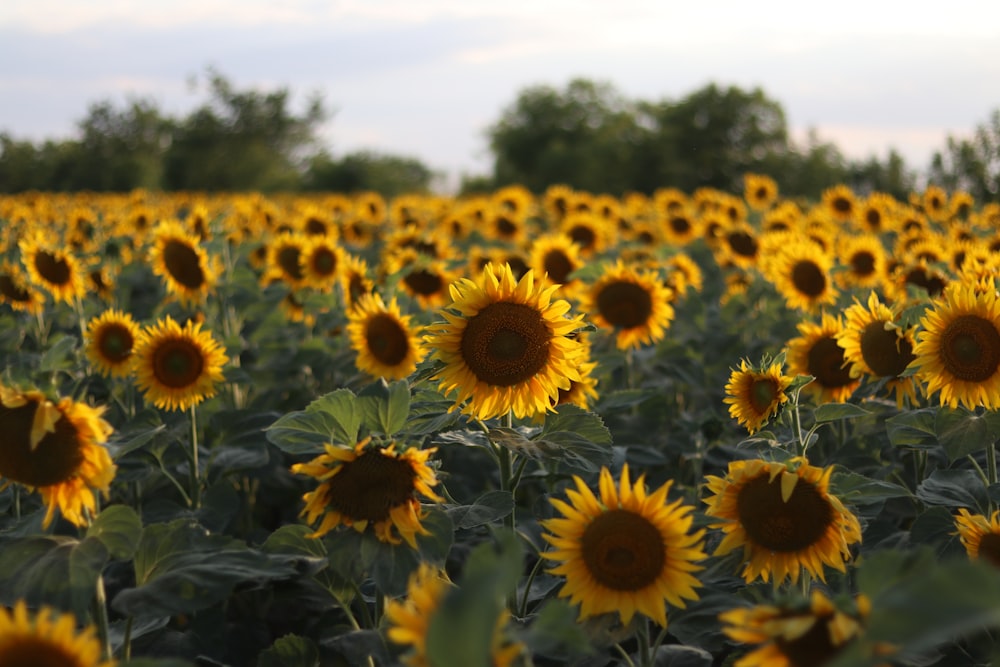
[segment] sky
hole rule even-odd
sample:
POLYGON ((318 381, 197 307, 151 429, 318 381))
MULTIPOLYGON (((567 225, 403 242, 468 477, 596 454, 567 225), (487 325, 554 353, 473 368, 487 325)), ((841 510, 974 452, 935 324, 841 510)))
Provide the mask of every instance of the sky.
POLYGON ((310 94, 319 94, 331 114, 320 137, 334 156, 365 149, 417 158, 445 175, 442 182, 455 184, 461 174, 486 174, 491 168, 486 131, 527 86, 548 85, 562 90, 576 76, 612 84, 625 98, 650 101, 678 100, 709 83, 759 89, 782 106, 793 138, 803 143, 810 129, 851 158, 884 157, 895 147, 913 168, 924 168, 949 136, 966 137, 1000 105, 1000 3, 994 0, 793 2, 788 0, 681 2, 671 0, 59 0, 1 0, 0 5, 0 132, 28 140, 71 137, 90 105, 105 100, 120 106, 135 98, 151 99, 163 112, 182 117, 206 100, 205 73, 212 67, 241 89, 290 90, 295 111, 301 113, 310 94))

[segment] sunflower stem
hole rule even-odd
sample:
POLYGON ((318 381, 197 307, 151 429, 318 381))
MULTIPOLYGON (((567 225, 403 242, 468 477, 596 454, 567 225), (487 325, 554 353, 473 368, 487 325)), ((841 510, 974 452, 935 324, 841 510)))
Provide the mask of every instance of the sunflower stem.
MULTIPOLYGON (((997 484, 998 480, 996 449, 996 443, 990 441, 986 447, 987 477, 988 475, 988 487, 997 484)), ((990 499, 988 509, 990 514, 992 514, 993 508, 993 503, 990 499)))
POLYGON ((199 509, 201 500, 201 484, 199 468, 199 447, 196 414, 196 406, 191 406, 190 411, 191 435, 191 474, 190 505, 192 509, 199 509))
POLYGON ((131 639, 134 617, 130 615, 127 619, 124 634, 122 649, 122 659, 127 662, 131 657, 131 639))
POLYGON ((112 659, 112 654, 109 631, 109 622, 106 593, 102 574, 97 579, 95 588, 94 607, 94 613, 100 642, 102 646, 103 659, 108 660, 112 659))
POLYGON ((627 667, 635 667, 635 664, 630 655, 624 649, 620 644, 616 643, 615 648, 623 658, 627 667))
POLYGON ((12 489, 13 497, 13 504, 14 508, 15 520, 19 522, 21 518, 21 501, 20 486, 14 485, 12 489))
POLYGON ((84 315, 82 299, 78 296, 75 296, 73 303, 80 334, 81 345, 85 339, 86 335, 86 329, 84 319, 84 315))
POLYGON ((637 638, 639 654, 639 664, 643 667, 653 667, 652 655, 650 651, 650 645, 649 620, 644 615, 638 624, 637 633, 637 638))
POLYGON ((530 572, 526 581, 521 603, 518 610, 519 611, 518 618, 526 618, 529 595, 531 586, 538 572, 541 568, 542 563, 544 559, 540 555, 535 564, 530 572))
POLYGON ((803 437, 800 407, 800 397, 801 387, 793 391, 792 398, 793 405, 792 416, 792 425, 797 445, 798 455, 805 458, 807 445, 803 437))

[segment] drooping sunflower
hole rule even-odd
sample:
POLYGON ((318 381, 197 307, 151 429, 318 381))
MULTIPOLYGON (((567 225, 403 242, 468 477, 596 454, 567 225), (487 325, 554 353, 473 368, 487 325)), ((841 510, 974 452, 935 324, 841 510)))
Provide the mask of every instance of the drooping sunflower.
POLYGON ((940 403, 954 408, 961 403, 970 409, 980 406, 990 409, 1000 408, 1000 301, 995 290, 978 291, 975 285, 954 284, 946 290, 940 299, 936 299, 921 320, 919 338, 913 350, 918 379, 926 383, 926 393, 929 397, 940 390, 940 403))
POLYGON ((845 325, 837 337, 837 341, 844 351, 846 361, 850 364, 849 374, 857 378, 867 374, 877 378, 889 378, 887 389, 894 390, 898 406, 902 407, 905 397, 916 400, 916 385, 913 377, 899 377, 915 357, 913 353, 913 332, 898 325, 899 316, 898 309, 882 304, 876 292, 870 292, 866 307, 857 301, 844 311, 845 325))
POLYGON ((227 363, 228 358, 222 345, 214 339, 210 331, 201 331, 201 323, 189 321, 182 327, 168 315, 155 324, 142 330, 133 352, 134 358, 133 368, 138 386, 146 398, 159 408, 170 410, 186 410, 215 395, 217 391, 217 384, 223 380, 223 366, 227 363))
POLYGON ((866 596, 860 595, 851 603, 844 603, 845 609, 839 608, 820 589, 813 589, 807 604, 758 605, 733 609, 719 614, 719 620, 724 624, 723 632, 732 639, 740 643, 760 646, 737 660, 733 667, 813 667, 824 664, 838 655, 847 645, 861 636, 870 610, 870 602, 866 596))
POLYGON ((21 259, 26 269, 31 282, 49 292, 57 303, 61 301, 71 303, 85 294, 86 286, 80 262, 73 254, 44 242, 39 235, 29 235, 19 241, 21 259))
MULTIPOLYGON (((445 572, 423 561, 409 578, 405 599, 386 601, 385 617, 388 622, 387 638, 394 643, 410 647, 410 651, 403 657, 403 663, 411 667, 430 667, 427 652, 427 638, 433 617, 452 586, 445 572)), ((490 653, 492 667, 510 667, 525 648, 520 643, 508 641, 504 632, 509 616, 506 612, 499 614, 491 640, 490 653)))
POLYGON ((138 323, 132 318, 131 314, 110 308, 88 323, 85 338, 85 354, 97 370, 104 376, 125 377, 131 372, 132 353, 140 331, 138 323))
POLYGON ((765 211, 771 207, 777 199, 778 195, 778 186, 774 179, 768 176, 759 174, 748 173, 744 175, 744 198, 751 209, 759 211, 765 211))
POLYGON ((838 294, 831 275, 832 259, 810 242, 805 241, 787 243, 776 253, 771 255, 763 268, 765 274, 784 298, 787 306, 792 309, 797 308, 811 313, 821 306, 835 303, 838 294))
POLYGON ((636 614, 643 614, 666 628, 666 603, 684 609, 686 601, 699 599, 695 589, 702 585, 693 573, 703 568, 696 563, 706 557, 703 548, 704 529, 692 531, 694 508, 677 500, 668 503, 667 497, 673 481, 668 481, 651 493, 647 493, 644 474, 632 484, 627 464, 623 467, 618 489, 608 468, 601 468, 598 498, 579 477, 573 476, 577 489, 566 489, 568 502, 555 498, 549 500, 563 516, 543 521, 543 538, 553 547, 540 556, 557 563, 549 572, 566 578, 558 595, 580 605, 580 619, 607 613, 619 613, 623 624, 628 624, 636 614))
POLYGON ((195 234, 186 231, 177 221, 169 221, 160 224, 154 233, 149 253, 149 261, 154 273, 162 278, 169 293, 177 297, 182 303, 195 304, 203 302, 214 286, 216 279, 216 272, 195 234))
POLYGON ((989 518, 980 514, 973 514, 964 508, 959 508, 959 516, 955 518, 956 529, 961 542, 970 558, 974 559, 982 557, 988 561, 992 566, 1000 567, 1000 510, 994 511, 989 518))
POLYGON ((0 303, 7 303, 13 310, 26 312, 32 314, 39 314, 45 307, 45 297, 30 285, 21 272, 16 266, 3 262, 0 266, 0 303))
POLYGON ((0 478, 17 483, 39 492, 48 509, 42 526, 50 525, 57 507, 64 518, 78 526, 87 525, 90 514, 96 513, 95 493, 107 494, 116 469, 104 444, 113 430, 101 417, 103 410, 64 397, 55 404, 38 390, 24 392, 0 384, 0 432, 4 432, 4 444, 0 451, 0 478))
POLYGON ((59 613, 45 605, 31 615, 23 599, 19 599, 10 611, 0 605, 0 665, 42 667, 113 667, 118 663, 113 660, 102 660, 102 648, 95 626, 88 625, 78 631, 75 617, 68 613, 59 613))
POLYGON ((796 325, 801 336, 788 340, 786 358, 791 373, 798 375, 811 375, 815 379, 802 389, 815 398, 817 404, 846 401, 860 384, 860 379, 851 376, 844 349, 836 339, 843 329, 842 319, 823 312, 819 324, 808 320, 801 321, 796 325))
POLYGON ((713 495, 704 499, 706 515, 722 520, 710 526, 722 530, 725 536, 712 555, 722 556, 742 546, 744 565, 742 575, 748 584, 759 577, 766 583, 772 578, 777 585, 787 579, 797 582, 802 569, 825 582, 824 564, 844 573, 850 554, 849 546, 861 541, 859 520, 828 489, 833 467, 820 468, 810 465, 804 457, 795 457, 784 463, 755 459, 730 462, 726 477, 706 476, 707 488, 713 495))
POLYGON ((516 417, 529 417, 550 410, 558 399, 559 391, 569 388, 571 381, 582 381, 577 365, 583 353, 582 344, 571 335, 583 326, 581 317, 567 317, 570 305, 566 300, 551 300, 556 287, 536 288, 532 270, 517 282, 508 264, 496 269, 488 264, 477 280, 461 279, 450 286, 452 302, 441 314, 446 321, 427 328, 426 345, 445 366, 435 377, 440 382, 439 389, 446 395, 455 392, 456 405, 464 405, 463 411, 483 420, 513 412, 516 417))
POLYGON ((673 294, 653 271, 638 271, 620 261, 606 268, 600 277, 581 297, 581 309, 586 312, 596 325, 616 331, 616 344, 619 349, 637 348, 645 344, 654 344, 663 338, 674 317, 674 310, 671 304, 673 294))
POLYGON ((783 364, 779 362, 771 363, 766 369, 753 367, 745 360, 741 360, 739 369, 732 372, 725 388, 727 394, 723 402, 729 405, 729 414, 741 424, 745 426, 750 434, 754 433, 773 417, 788 400, 786 389, 791 385, 793 378, 782 373, 783 364))
POLYGON ((395 297, 386 305, 379 294, 364 294, 348 312, 348 324, 346 328, 352 347, 357 354, 356 363, 359 369, 377 378, 402 379, 410 375, 424 358, 426 352, 416 329, 411 322, 411 316, 402 314, 395 297))
POLYGON ((396 443, 381 445, 372 443, 369 436, 353 446, 325 445, 325 452, 306 463, 293 464, 291 473, 308 475, 318 481, 318 487, 302 496, 306 504, 302 512, 310 525, 320 522, 310 537, 319 538, 341 525, 348 526, 359 532, 364 532, 370 523, 377 538, 384 543, 399 544, 404 541, 412 548, 417 549, 416 536, 431 534, 420 522, 426 515, 416 494, 438 503, 445 501, 431 489, 439 483, 434 469, 426 463, 436 449, 419 449, 412 447, 398 452, 396 443))

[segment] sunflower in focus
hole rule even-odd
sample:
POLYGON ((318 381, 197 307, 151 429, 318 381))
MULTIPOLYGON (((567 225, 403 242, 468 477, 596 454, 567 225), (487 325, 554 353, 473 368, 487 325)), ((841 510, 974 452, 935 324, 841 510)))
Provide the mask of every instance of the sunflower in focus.
POLYGON ((726 386, 726 397, 723 402, 729 405, 729 414, 741 424, 745 426, 750 434, 754 433, 772 418, 788 400, 787 389, 792 384, 793 378, 782 373, 782 364, 778 362, 772 363, 766 368, 755 368, 742 359, 739 370, 733 370, 726 386))
POLYGON ((674 316, 674 310, 671 304, 673 293, 661 281, 658 275, 651 271, 639 272, 618 260, 614 265, 608 266, 600 277, 581 297, 581 307, 590 317, 597 326, 616 330, 616 344, 619 349, 637 348, 645 344, 654 344, 662 339, 674 316))
POLYGON ((104 444, 112 432, 111 426, 102 419, 103 408, 96 408, 64 397, 55 404, 37 390, 23 392, 0 384, 0 432, 4 432, 4 445, 0 450, 0 478, 6 480, 2 486, 14 482, 38 491, 48 509, 42 527, 49 527, 57 508, 65 519, 78 526, 87 525, 96 511, 96 492, 107 494, 116 469, 104 444))
POLYGON ((129 313, 114 309, 109 309, 88 323, 85 338, 85 354, 97 370, 104 376, 125 377, 131 372, 132 353, 140 331, 138 324, 129 313))
POLYGON ((955 409, 960 403, 973 410, 980 406, 990 410, 1000 407, 1000 301, 995 290, 977 290, 975 285, 956 284, 946 289, 941 299, 936 299, 921 320, 919 338, 913 350, 918 379, 926 383, 925 393, 929 396, 940 390, 940 403, 955 409))
POLYGON ((103 660, 101 642, 93 625, 88 625, 78 632, 76 618, 70 613, 59 613, 45 605, 31 615, 23 599, 19 599, 10 611, 0 605, 0 665, 15 667, 113 667, 118 663, 113 660, 103 660))
POLYGON ((379 294, 364 294, 354 305, 348 313, 348 323, 346 330, 352 347, 357 354, 356 363, 359 369, 377 378, 404 379, 414 372, 418 363, 422 361, 426 353, 409 316, 401 313, 395 297, 386 305, 379 294))
POLYGON ((850 370, 847 366, 846 352, 838 341, 838 337, 843 330, 843 324, 840 318, 823 312, 819 324, 808 320, 799 322, 797 326, 800 335, 787 343, 786 359, 791 372, 796 375, 810 375, 814 377, 813 381, 803 387, 803 390, 812 395, 818 404, 833 402, 845 402, 860 384, 860 379, 851 376, 850 370))
POLYGON ((446 366, 436 375, 442 394, 456 393, 456 404, 465 404, 464 412, 483 420, 512 412, 516 417, 527 417, 550 410, 562 390, 569 389, 571 381, 582 381, 577 365, 584 352, 582 344, 571 335, 583 326, 581 317, 566 317, 571 305, 565 300, 551 300, 557 287, 536 288, 532 271, 517 282, 508 264, 496 271, 489 264, 477 280, 462 279, 450 286, 452 305, 440 312, 447 322, 429 326, 425 343, 446 366))
POLYGON ((712 495, 703 501, 708 505, 705 514, 720 520, 710 526, 723 530, 724 538, 712 555, 722 556, 742 546, 743 577, 747 584, 760 577, 765 583, 773 578, 776 586, 788 579, 797 583, 802 568, 825 583, 824 565, 845 573, 845 563, 850 557, 850 545, 861 542, 861 529, 857 517, 844 507, 828 490, 832 467, 821 468, 810 465, 804 457, 795 457, 784 463, 758 459, 731 461, 725 477, 706 476, 707 488, 712 495))
POLYGON ((80 263, 74 255, 64 250, 53 247, 43 242, 38 234, 21 239, 18 244, 22 260, 31 282, 49 292, 57 303, 61 301, 71 303, 84 296, 86 289, 83 271, 80 263))
POLYGON ((186 231, 178 222, 170 221, 159 224, 154 234, 149 254, 149 259, 153 272, 164 280, 168 292, 176 296, 182 303, 195 304, 202 302, 213 288, 216 280, 216 273, 196 236, 186 231))
POLYGON ((811 667, 824 664, 838 655, 847 645, 861 636, 870 610, 870 602, 866 596, 859 595, 847 609, 838 608, 821 590, 813 589, 807 604, 761 605, 732 609, 719 615, 725 635, 740 643, 760 646, 732 663, 734 667, 811 667))
MULTIPOLYGON (((450 590, 452 585, 445 572, 423 561, 409 578, 405 599, 387 601, 384 614, 388 624, 386 636, 394 643, 411 647, 410 652, 403 657, 403 664, 413 667, 430 667, 427 651, 427 637, 435 613, 450 590)), ((520 643, 508 641, 504 632, 509 615, 505 611, 498 616, 491 640, 490 655, 492 667, 510 667, 525 648, 520 643)))
POLYGON ((774 179, 768 176, 758 174, 748 173, 744 175, 744 198, 751 209, 758 211, 766 211, 774 204, 778 196, 778 186, 774 179))
POLYGON ((693 573, 704 568, 696 563, 706 557, 703 548, 704 529, 692 531, 694 507, 682 504, 680 499, 668 503, 667 496, 672 485, 670 480, 651 493, 647 493, 644 475, 631 483, 627 464, 623 467, 618 489, 608 468, 601 468, 598 498, 579 477, 573 476, 577 489, 566 489, 568 502, 555 498, 549 499, 562 516, 542 521, 543 538, 553 547, 540 556, 557 564, 548 571, 566 578, 558 597, 569 597, 572 604, 580 604, 580 620, 606 613, 618 613, 623 624, 628 624, 636 614, 645 615, 663 627, 667 626, 666 603, 684 609, 687 601, 699 599, 695 589, 702 585, 693 573))
POLYGON ((959 508, 959 515, 955 520, 958 535, 962 544, 970 558, 975 559, 982 557, 993 566, 1000 567, 1000 510, 994 511, 989 518, 980 514, 973 514, 964 508, 959 508))
POLYGON ((214 339, 210 332, 201 330, 201 323, 187 322, 183 328, 169 316, 142 330, 133 350, 134 360, 133 369, 138 387, 143 391, 145 398, 159 408, 169 410, 186 410, 215 395, 218 383, 223 381, 223 366, 227 363, 228 358, 222 345, 214 339))
POLYGON ((830 257, 808 241, 786 243, 780 250, 769 257, 763 268, 764 273, 784 298, 788 309, 799 309, 809 312, 816 311, 820 306, 834 304, 838 295, 831 276, 832 261, 830 257))
POLYGON ((378 540, 391 544, 400 544, 403 540, 412 548, 417 549, 416 536, 431 534, 420 522, 426 514, 422 509, 417 493, 437 503, 445 501, 431 489, 439 483, 435 471, 427 462, 436 449, 419 449, 412 447, 398 452, 396 443, 381 445, 372 443, 369 437, 352 446, 325 445, 325 452, 306 463, 293 464, 291 473, 307 475, 318 482, 318 487, 302 496, 306 504, 302 512, 310 525, 320 522, 310 537, 319 538, 341 525, 351 527, 358 532, 364 532, 370 523, 378 540))

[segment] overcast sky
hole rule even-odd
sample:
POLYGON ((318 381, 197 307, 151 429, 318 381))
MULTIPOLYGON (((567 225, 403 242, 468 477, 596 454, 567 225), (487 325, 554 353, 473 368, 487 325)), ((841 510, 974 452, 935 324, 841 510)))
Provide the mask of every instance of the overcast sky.
POLYGON ((411 156, 452 175, 490 171, 484 131, 527 85, 548 84, 562 89, 574 76, 609 82, 628 98, 655 101, 681 98, 708 83, 760 88, 783 106, 794 138, 812 128, 850 157, 885 156, 891 146, 902 152, 910 166, 923 168, 948 135, 967 135, 1000 104, 1000 3, 994 0, 793 2, 780 0, 686 2, 637 0, 0 0, 0 131, 31 140, 72 136, 91 103, 106 100, 122 105, 131 97, 151 98, 166 113, 184 115, 206 99, 205 89, 190 84, 211 65, 240 88, 291 89, 299 112, 308 94, 318 91, 333 114, 322 135, 335 155, 363 148, 411 156))

